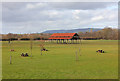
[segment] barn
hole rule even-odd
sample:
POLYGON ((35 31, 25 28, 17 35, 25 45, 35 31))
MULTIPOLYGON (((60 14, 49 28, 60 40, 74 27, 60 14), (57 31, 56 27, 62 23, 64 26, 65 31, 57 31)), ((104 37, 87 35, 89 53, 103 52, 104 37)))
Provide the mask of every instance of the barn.
POLYGON ((50 36, 49 40, 51 40, 51 42, 63 43, 67 44, 76 43, 80 43, 79 38, 80 40, 80 36, 76 33, 54 33, 50 36))

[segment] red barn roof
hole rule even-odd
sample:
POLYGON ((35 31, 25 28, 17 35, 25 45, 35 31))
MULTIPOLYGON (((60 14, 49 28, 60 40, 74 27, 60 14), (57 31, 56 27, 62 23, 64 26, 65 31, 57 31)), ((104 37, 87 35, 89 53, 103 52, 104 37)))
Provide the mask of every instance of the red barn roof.
POLYGON ((56 33, 52 34, 50 38, 48 39, 70 39, 77 33, 56 33))

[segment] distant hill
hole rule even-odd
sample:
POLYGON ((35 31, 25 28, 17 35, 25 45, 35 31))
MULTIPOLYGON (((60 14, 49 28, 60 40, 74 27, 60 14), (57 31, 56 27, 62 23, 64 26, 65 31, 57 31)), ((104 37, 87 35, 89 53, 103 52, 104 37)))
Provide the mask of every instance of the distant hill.
MULTIPOLYGON (((87 32, 91 30, 91 28, 84 28, 82 29, 77 29, 65 30, 48 30, 41 33, 74 33, 83 32, 87 32)), ((102 29, 99 28, 92 28, 93 33, 94 31, 98 31, 102 29)))

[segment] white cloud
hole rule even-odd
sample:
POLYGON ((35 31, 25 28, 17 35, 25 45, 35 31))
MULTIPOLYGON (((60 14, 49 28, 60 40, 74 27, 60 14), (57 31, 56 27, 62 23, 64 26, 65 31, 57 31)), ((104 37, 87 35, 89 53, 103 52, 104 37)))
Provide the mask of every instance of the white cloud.
POLYGON ((74 14, 76 15, 80 13, 80 10, 74 10, 73 13, 74 14))
POLYGON ((109 20, 113 20, 117 18, 118 17, 113 14, 111 14, 108 18, 109 20))
POLYGON ((33 3, 28 3, 26 6, 26 8, 31 9, 40 8, 44 8, 48 6, 48 4, 44 3, 37 3, 31 4, 33 3))
POLYGON ((98 16, 94 17, 90 20, 94 21, 98 21, 104 19, 104 17, 102 16, 98 16))
POLYGON ((53 11, 48 13, 51 18, 58 16, 59 16, 57 11, 53 11))
POLYGON ((27 6, 25 6, 29 9, 35 8, 36 7, 32 4, 27 4, 27 6))

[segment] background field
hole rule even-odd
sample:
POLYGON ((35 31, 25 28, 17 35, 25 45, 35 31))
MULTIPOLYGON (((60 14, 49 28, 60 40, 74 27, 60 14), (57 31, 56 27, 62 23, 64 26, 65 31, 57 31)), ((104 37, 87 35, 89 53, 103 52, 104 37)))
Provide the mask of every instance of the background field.
POLYGON ((79 44, 65 44, 45 43, 45 47, 50 51, 43 52, 43 55, 40 54, 40 46, 39 48, 40 41, 34 41, 33 44, 33 57, 22 57, 19 55, 23 52, 28 52, 30 56, 30 42, 28 41, 16 41, 12 42, 12 45, 15 50, 15 52, 10 52, 10 48, 8 44, 8 42, 2 42, 2 67, 3 79, 109 79, 107 78, 112 79, 118 78, 118 41, 116 40, 83 40, 82 42, 82 46, 79 44), (79 56, 79 61, 76 62, 75 57, 75 52, 79 50, 79 46, 81 49, 81 57, 79 52, 78 54, 79 56), (106 51, 106 53, 102 54, 97 53, 95 52, 99 49, 102 49, 106 51), (10 57, 10 53, 12 53, 12 63, 10 66, 9 61, 10 57))

